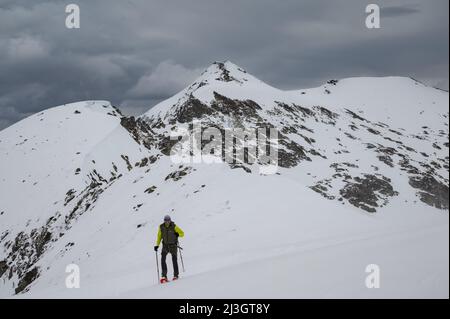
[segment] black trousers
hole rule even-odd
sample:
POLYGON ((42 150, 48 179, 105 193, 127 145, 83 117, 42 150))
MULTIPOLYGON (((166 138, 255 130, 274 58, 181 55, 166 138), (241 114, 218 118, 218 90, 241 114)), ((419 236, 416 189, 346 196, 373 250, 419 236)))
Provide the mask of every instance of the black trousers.
POLYGON ((178 278, 179 272, 177 260, 177 246, 176 244, 170 245, 165 245, 163 244, 161 256, 162 273, 162 277, 167 277, 167 265, 166 260, 167 254, 171 253, 174 272, 174 276, 178 278))

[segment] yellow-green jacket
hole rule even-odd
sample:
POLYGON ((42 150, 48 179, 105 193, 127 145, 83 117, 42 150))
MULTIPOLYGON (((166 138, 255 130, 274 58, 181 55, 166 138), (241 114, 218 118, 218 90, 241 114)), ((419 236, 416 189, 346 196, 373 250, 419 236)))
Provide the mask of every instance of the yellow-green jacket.
POLYGON ((168 227, 164 224, 166 223, 161 224, 158 228, 157 240, 156 241, 156 246, 160 245, 161 241, 163 241, 163 244, 176 244, 177 242, 177 238, 175 234, 176 232, 179 236, 180 237, 184 237, 184 233, 182 229, 178 227, 175 223, 171 222, 168 227))

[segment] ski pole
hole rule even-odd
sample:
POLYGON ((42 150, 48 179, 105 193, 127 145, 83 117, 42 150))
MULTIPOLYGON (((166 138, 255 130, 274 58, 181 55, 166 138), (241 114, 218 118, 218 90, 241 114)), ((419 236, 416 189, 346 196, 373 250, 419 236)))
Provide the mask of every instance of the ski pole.
POLYGON ((157 251, 155 251, 156 261, 157 267, 158 283, 160 283, 160 275, 159 268, 158 255, 157 251))
POLYGON ((182 248, 178 245, 178 250, 179 248, 181 262, 183 270, 183 272, 185 272, 184 261, 183 263, 182 251, 181 253, 182 248))

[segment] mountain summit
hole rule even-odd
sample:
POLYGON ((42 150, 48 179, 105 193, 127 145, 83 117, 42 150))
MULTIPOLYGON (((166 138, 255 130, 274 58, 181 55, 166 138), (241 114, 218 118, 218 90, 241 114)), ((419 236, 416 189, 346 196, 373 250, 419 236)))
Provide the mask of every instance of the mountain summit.
POLYGON ((214 91, 223 93, 230 92, 238 93, 241 92, 243 97, 257 90, 256 94, 260 94, 264 91, 269 92, 279 91, 274 88, 266 84, 250 74, 242 68, 229 61, 224 62, 214 62, 194 81, 184 89, 172 97, 158 104, 143 115, 151 118, 155 114, 161 112, 167 112, 175 107, 179 106, 185 101, 194 96, 204 101, 208 101, 213 98, 214 91))
POLYGON ((250 75, 243 69, 229 61, 223 62, 215 62, 203 72, 196 82, 209 82, 213 81, 232 82, 243 83, 248 81, 254 78, 250 75))
POLYGON ((448 297, 449 175, 448 93, 424 85, 410 78, 392 77, 331 80, 318 88, 283 91, 264 83, 230 62, 215 62, 190 85, 172 97, 151 108, 139 118, 127 117, 107 101, 88 101, 58 106, 31 116, 0 132, 0 297, 105 297, 253 298, 350 297, 423 297, 448 297), (236 130, 277 130, 277 170, 275 174, 261 174, 259 160, 251 151, 252 139, 248 136, 235 136, 231 148, 204 154, 204 160, 178 163, 170 156, 174 146, 182 145, 170 135, 183 126, 188 134, 206 134, 199 147, 204 151, 213 140, 223 147, 224 143, 207 134, 211 128, 220 133, 236 130), (183 253, 188 267, 183 279, 161 290, 157 283, 153 246, 162 217, 168 213, 185 232, 183 253), (363 282, 366 266, 377 262, 387 276, 382 289, 366 289, 363 282), (81 289, 66 289, 66 266, 75 264, 80 268, 81 289), (243 161, 226 161, 241 150, 246 154, 243 161), (408 276, 404 276, 404 265, 408 265, 408 276))

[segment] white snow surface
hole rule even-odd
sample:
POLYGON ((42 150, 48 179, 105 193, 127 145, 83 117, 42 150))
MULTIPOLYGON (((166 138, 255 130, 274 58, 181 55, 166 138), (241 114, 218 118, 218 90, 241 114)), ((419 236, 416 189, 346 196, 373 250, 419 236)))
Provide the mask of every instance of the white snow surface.
MULTIPOLYGON (((397 168, 384 165, 367 153, 363 142, 388 143, 380 137, 366 132, 352 132, 359 139, 346 141, 345 147, 350 153, 334 154, 337 147, 336 137, 344 138, 344 124, 353 121, 343 110, 348 109, 374 123, 380 122, 404 133, 401 141, 418 151, 410 157, 416 162, 425 161, 419 153, 424 152, 438 158, 448 156, 448 147, 438 151, 430 144, 448 142, 448 93, 424 85, 412 79, 399 77, 377 78, 348 78, 313 89, 284 91, 268 86, 229 61, 223 65, 233 79, 229 82, 218 79, 222 73, 218 64, 213 64, 188 88, 150 109, 142 118, 167 120, 190 95, 209 105, 216 92, 231 99, 256 101, 264 111, 272 111, 277 101, 311 108, 321 105, 341 115, 335 126, 329 127, 312 121, 303 123, 315 131, 306 135, 315 139, 320 151, 327 155, 327 159, 315 159, 291 168, 280 168, 279 175, 265 176, 231 168, 226 164, 191 164, 182 166, 190 172, 180 180, 166 179, 167 175, 180 168, 165 155, 149 167, 134 165, 143 158, 158 154, 138 143, 120 123, 120 115, 107 101, 86 101, 55 107, 29 117, 0 132, 0 261, 6 260, 17 235, 43 227, 52 216, 58 216, 51 229, 61 229, 61 237, 53 236, 45 251, 30 268, 39 267, 39 277, 20 294, 13 293, 20 279, 16 272, 8 279, 8 270, 0 279, 0 297, 31 298, 449 298, 449 212, 422 203, 408 183, 407 174, 397 168), (330 163, 356 160, 360 167, 349 169, 356 173, 369 172, 377 162, 378 172, 390 178, 398 196, 391 197, 388 204, 371 214, 347 203, 326 199, 309 187, 330 174, 330 163), (181 242, 185 270, 178 281, 162 285, 158 283, 154 247, 158 225, 167 213, 186 234, 181 242), (65 217, 69 216, 91 182, 94 170, 109 182, 84 213, 65 224, 65 217), (80 289, 66 288, 66 266, 74 263, 80 267, 80 289), (380 289, 366 288, 366 266, 377 264, 380 270, 380 289), (423 133, 423 126, 435 135, 427 140, 412 138, 423 133), (67 192, 72 189, 77 196, 66 204, 67 192), (157 186, 152 193, 145 192, 150 186, 157 186), (131 169, 122 155, 127 156, 131 169)), ((448 169, 442 168, 437 170, 448 187, 448 169)), ((399 139, 394 133, 381 129, 386 136, 399 139)), ((169 276, 173 275, 170 257, 168 257, 169 276)), ((267 112, 267 119, 277 119, 267 112)))

